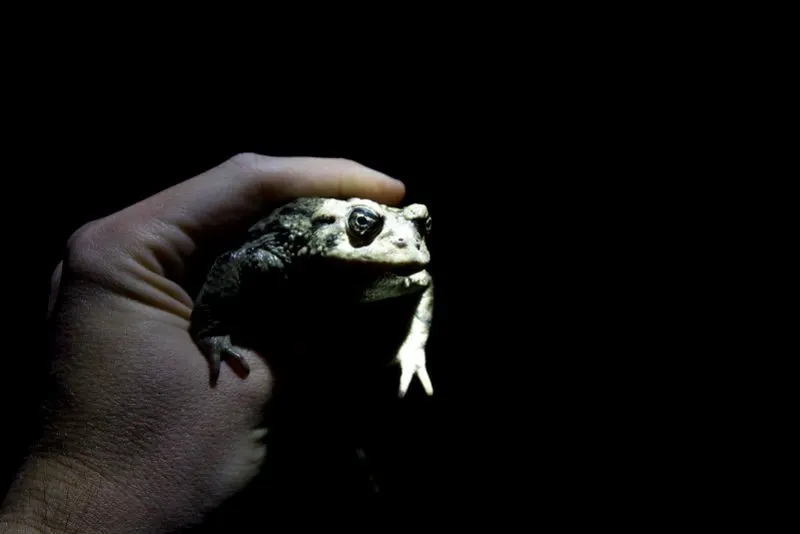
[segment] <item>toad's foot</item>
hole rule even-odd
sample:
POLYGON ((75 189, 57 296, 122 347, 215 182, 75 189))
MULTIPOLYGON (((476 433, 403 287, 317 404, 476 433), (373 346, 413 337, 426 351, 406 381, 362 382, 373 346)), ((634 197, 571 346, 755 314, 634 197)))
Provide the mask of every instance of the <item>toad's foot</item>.
POLYGON ((223 336, 211 336, 199 339, 197 343, 201 350, 205 355, 209 362, 211 374, 211 380, 212 384, 216 383, 220 373, 221 361, 226 360, 230 364, 232 359, 240 369, 243 375, 248 375, 250 371, 249 366, 244 357, 239 352, 234 349, 229 336, 225 335, 223 336))
POLYGON ((401 368, 401 373, 398 394, 400 398, 404 397, 414 376, 418 377, 427 395, 433 395, 433 386, 425 365, 425 351, 424 347, 403 346, 398 353, 396 359, 401 368))

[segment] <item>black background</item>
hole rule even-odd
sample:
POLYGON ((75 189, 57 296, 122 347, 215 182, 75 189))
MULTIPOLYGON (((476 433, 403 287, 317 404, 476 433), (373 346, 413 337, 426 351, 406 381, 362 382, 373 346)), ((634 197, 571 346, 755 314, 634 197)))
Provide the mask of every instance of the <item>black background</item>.
MULTIPOLYGON (((735 440, 709 439, 731 413, 730 398, 713 391, 718 384, 751 391, 751 382, 722 378, 751 326, 715 328, 721 303, 738 315, 741 281, 724 278, 749 254, 739 245, 755 216, 750 193, 770 174, 752 141, 770 128, 748 126, 747 115, 763 116, 770 99, 753 99, 747 62, 773 57, 752 46, 753 27, 720 10, 636 11, 545 6, 531 15, 448 10, 445 18, 407 10, 417 24, 399 23, 400 12, 349 28, 320 17, 331 34, 320 38, 307 19, 249 13, 203 26, 184 11, 179 21, 135 12, 90 23, 98 13, 36 8, 31 18, 9 12, 6 36, 2 84, 3 238, 0 293, 4 296, 1 441, 3 474, 11 475, 35 411, 49 277, 67 238, 81 223, 107 214, 242 152, 349 157, 407 181, 410 199, 428 202, 435 220, 433 255, 437 273, 437 316, 429 354, 437 399, 415 405, 419 421, 408 441, 428 434, 414 454, 424 465, 410 471, 404 495, 418 491, 420 508, 386 515, 376 529, 402 520, 422 529, 426 512, 449 526, 632 527, 637 532, 689 520, 699 511, 715 523, 722 517, 738 518, 750 504, 715 515, 714 497, 742 489, 738 468, 752 450, 730 458, 734 444, 748 442, 736 411, 735 440), (734 261, 718 265, 720 238, 736 242, 734 261), (158 25, 173 46, 159 46, 158 25), (728 225, 744 216, 745 232, 728 225), (284 26, 294 31, 269 43, 284 26)), ((764 353, 760 348, 745 351, 745 370, 764 353)), ((763 206, 775 205, 772 191, 763 206)))

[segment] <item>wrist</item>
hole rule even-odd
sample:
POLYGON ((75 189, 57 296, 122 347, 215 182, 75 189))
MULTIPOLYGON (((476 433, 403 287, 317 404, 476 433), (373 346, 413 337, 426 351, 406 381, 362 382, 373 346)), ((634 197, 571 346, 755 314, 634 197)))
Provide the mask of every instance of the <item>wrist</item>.
POLYGON ((33 456, 28 460, 18 474, 0 508, 0 534, 12 533, 53 534, 80 532, 88 534, 111 532, 154 532, 153 526, 144 520, 147 516, 144 507, 108 477, 64 458, 49 456, 45 458, 33 456))

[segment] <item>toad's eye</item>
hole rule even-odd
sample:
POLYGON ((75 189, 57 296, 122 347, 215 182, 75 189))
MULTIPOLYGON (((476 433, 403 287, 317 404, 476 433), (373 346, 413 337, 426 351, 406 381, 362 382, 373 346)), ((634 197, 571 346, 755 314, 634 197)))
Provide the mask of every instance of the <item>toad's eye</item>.
POLYGON ((360 242, 369 241, 379 234, 383 226, 383 218, 378 214, 366 207, 360 206, 352 209, 348 217, 347 224, 348 231, 353 238, 360 242))
POLYGON ((420 234, 424 237, 429 235, 431 231, 432 225, 431 217, 427 217, 423 219, 416 219, 415 223, 420 234))

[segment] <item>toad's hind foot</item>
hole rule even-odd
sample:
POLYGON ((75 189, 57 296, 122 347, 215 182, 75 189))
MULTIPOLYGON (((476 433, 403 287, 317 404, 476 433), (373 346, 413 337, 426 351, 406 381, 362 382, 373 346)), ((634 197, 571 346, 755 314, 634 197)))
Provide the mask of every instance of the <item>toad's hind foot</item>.
POLYGON ((211 377, 211 383, 215 384, 218 379, 220 371, 221 363, 224 360, 230 364, 235 361, 234 367, 238 367, 242 376, 247 376, 250 371, 249 365, 242 354, 233 348, 229 335, 223 336, 211 336, 199 339, 197 343, 201 350, 209 361, 211 377))

